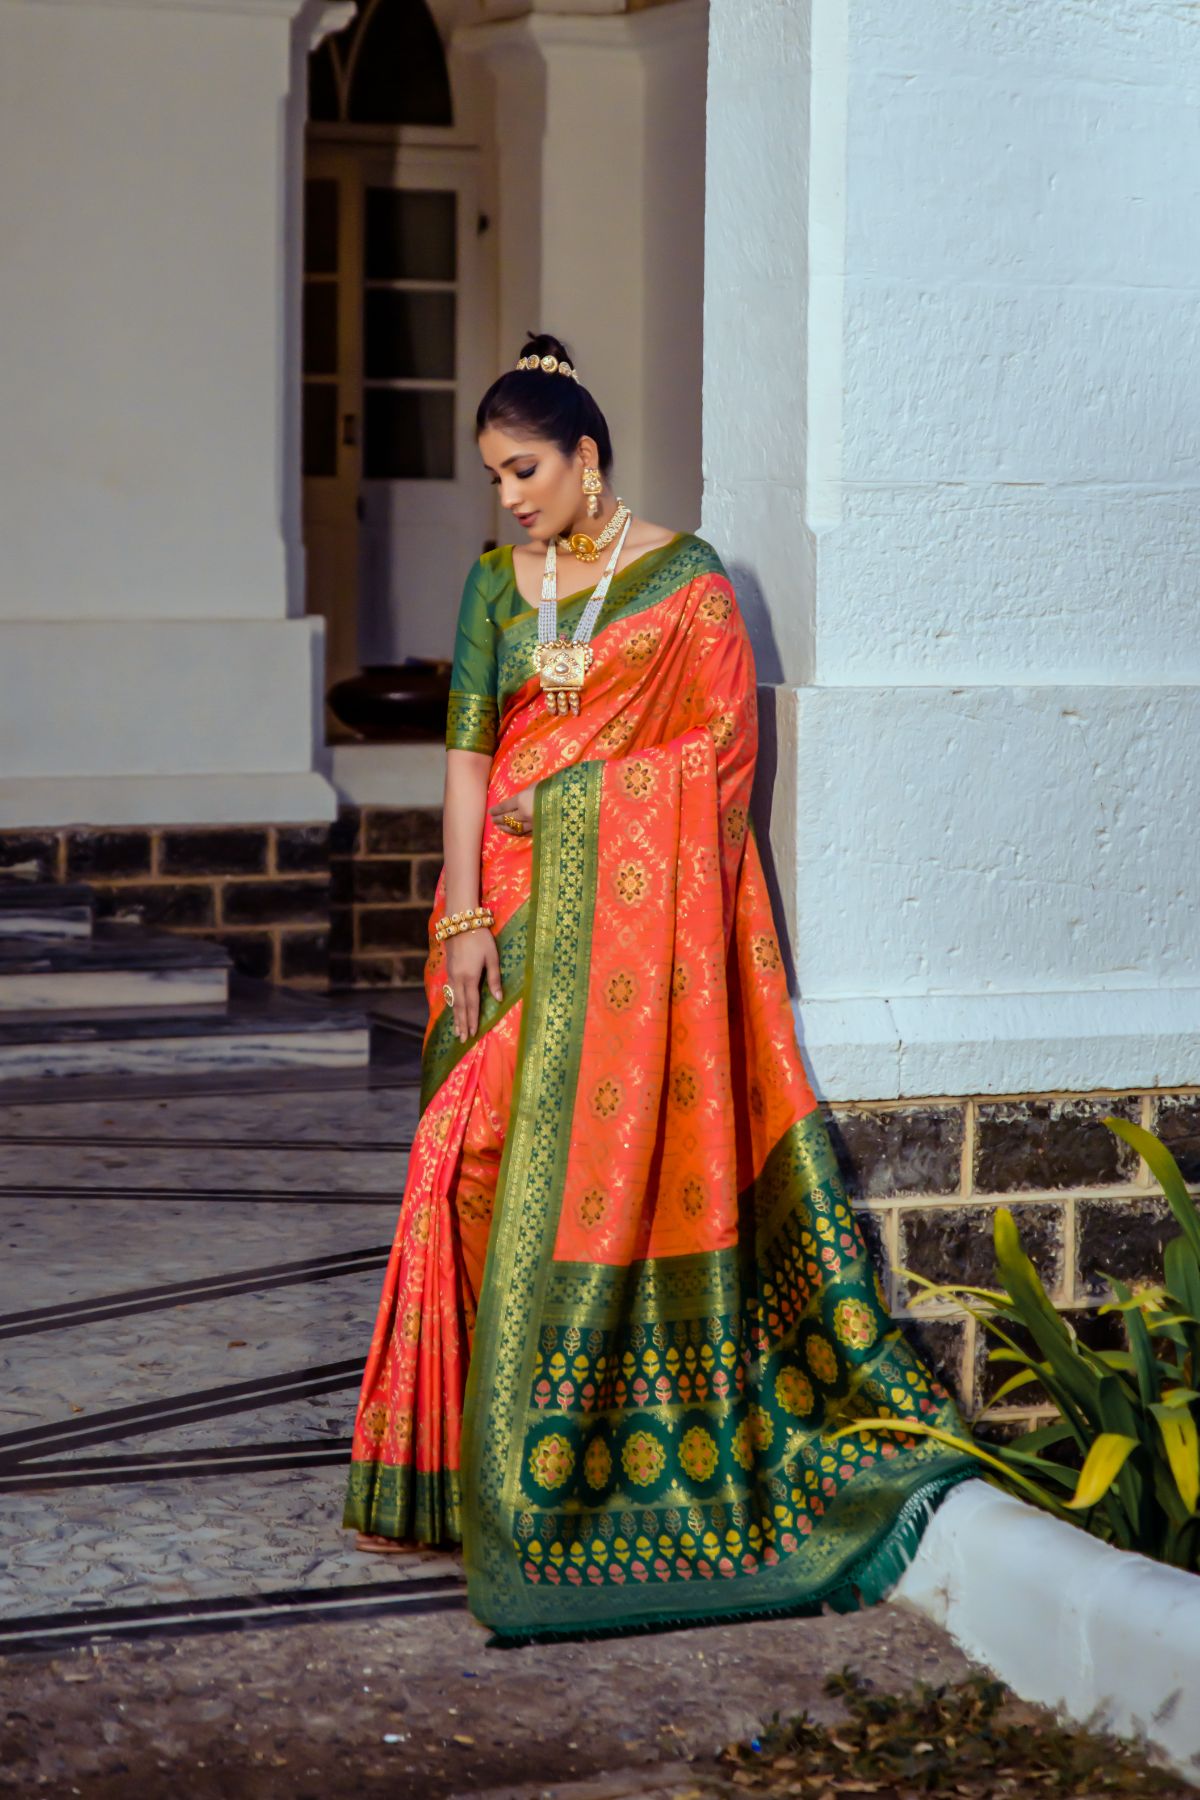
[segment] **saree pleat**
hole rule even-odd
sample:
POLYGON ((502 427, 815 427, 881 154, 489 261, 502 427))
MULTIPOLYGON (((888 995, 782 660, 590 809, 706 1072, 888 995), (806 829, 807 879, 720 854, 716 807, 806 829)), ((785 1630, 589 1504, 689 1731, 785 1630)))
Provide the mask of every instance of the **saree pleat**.
MULTIPOLYGON (((536 780, 534 836, 523 841, 485 825, 482 896, 496 911, 505 998, 484 1000, 477 1036, 465 1047, 447 1037, 441 947, 431 940, 421 1117, 360 1403, 346 1521, 390 1536, 463 1540, 472 1610, 501 1636, 518 1639, 858 1603, 887 1591, 943 1493, 973 1472, 970 1461, 904 1429, 906 1421, 957 1426, 956 1410, 891 1321, 799 1055, 784 966, 749 810, 757 747, 753 656, 730 585, 708 545, 686 537, 628 569, 611 592, 580 717, 548 716, 531 668, 536 615, 514 603, 496 568, 474 576, 469 658, 455 665, 498 719, 488 806, 536 780), (843 1437, 841 1428, 870 1416, 888 1426, 843 1437)), ((450 733, 494 729, 463 685, 450 733)))

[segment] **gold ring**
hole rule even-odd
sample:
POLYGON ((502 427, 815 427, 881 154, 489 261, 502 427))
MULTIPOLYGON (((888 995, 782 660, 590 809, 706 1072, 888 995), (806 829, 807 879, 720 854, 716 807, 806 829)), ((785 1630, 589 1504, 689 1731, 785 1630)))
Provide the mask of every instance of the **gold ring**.
POLYGON ((515 835, 522 835, 525 828, 519 814, 511 811, 501 815, 501 824, 515 835))
POLYGON ((447 1005, 453 1006, 454 1002, 454 992, 452 987, 448 982, 443 984, 442 989, 442 993, 447 1005))

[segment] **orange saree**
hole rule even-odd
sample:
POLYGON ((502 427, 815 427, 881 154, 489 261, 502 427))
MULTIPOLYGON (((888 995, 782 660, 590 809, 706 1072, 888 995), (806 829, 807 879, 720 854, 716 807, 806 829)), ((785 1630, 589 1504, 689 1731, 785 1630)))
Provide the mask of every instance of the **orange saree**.
MULTIPOLYGON (((472 1610, 506 1640, 861 1603, 892 1585, 940 1496, 973 1471, 968 1459, 904 1430, 905 1421, 954 1425, 954 1408, 890 1321, 799 1056, 780 950, 749 811, 757 744, 754 659, 732 589, 711 547, 684 535, 618 575, 593 636, 596 657, 578 717, 550 715, 532 666, 538 616, 517 594, 507 549, 485 556, 469 578, 460 620, 447 743, 492 754, 488 806, 537 781, 533 837, 512 837, 485 820, 481 899, 494 909, 504 998, 484 994, 475 1038, 457 1042, 441 994, 445 958, 430 931, 421 1115, 360 1397, 344 1522, 385 1536, 463 1542, 472 1610), (866 1416, 894 1418, 896 1427, 837 1437, 841 1427, 866 1416)), ((572 631, 587 594, 560 603, 560 624, 572 631)))

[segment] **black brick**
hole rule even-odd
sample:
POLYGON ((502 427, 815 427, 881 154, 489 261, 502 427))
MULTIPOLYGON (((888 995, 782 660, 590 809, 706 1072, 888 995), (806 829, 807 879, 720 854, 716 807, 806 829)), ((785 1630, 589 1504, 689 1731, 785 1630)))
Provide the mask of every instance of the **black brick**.
POLYGON ((328 869, 330 858, 330 829, 328 825, 316 824, 305 826, 281 826, 276 828, 276 867, 280 873, 323 873, 328 869))
POLYGON ((286 981, 316 977, 324 980, 328 977, 329 959, 329 936, 327 932, 287 931, 280 935, 280 981, 286 981))
POLYGON ((1109 1201, 1084 1199, 1077 1203, 1077 1261, 1081 1292, 1101 1296, 1107 1293, 1106 1275, 1127 1282, 1161 1278, 1163 1250, 1167 1241, 1178 1234, 1179 1228, 1164 1199, 1149 1196, 1129 1197, 1109 1201))
POLYGON ((393 905, 408 902, 412 894, 412 860, 406 857, 356 861, 349 866, 353 900, 359 904, 382 904, 393 905))
POLYGON ((364 950, 417 949, 428 944, 428 911, 422 907, 402 908, 374 908, 361 911, 358 915, 359 945, 364 950))
POLYGON ((353 934, 353 912, 349 907, 331 906, 329 926, 331 957, 352 956, 354 947, 353 934))
POLYGON ((826 1114, 831 1136, 849 1193, 856 1198, 867 1199, 912 1193, 953 1193, 959 1190, 964 1123, 963 1107, 931 1106, 878 1111, 836 1108, 826 1114))
POLYGON ((24 873, 35 873, 40 880, 56 880, 58 876, 58 861, 59 839, 57 833, 14 831, 0 834, 0 875, 19 868, 24 873))
POLYGON ((432 902, 435 897, 438 882, 443 865, 441 856, 434 858, 425 858, 417 860, 413 865, 414 876, 413 897, 432 902))
POLYGON ((341 807, 337 817, 330 827, 329 845, 330 855, 334 857, 347 857, 355 855, 359 848, 361 817, 361 809, 353 806, 341 807))
POLYGON ((266 872, 268 847, 266 829, 229 827, 164 832, 162 836, 160 873, 209 875, 226 874, 261 874, 266 872))
POLYGON ((442 847, 442 808, 379 809, 371 808, 364 811, 364 827, 363 850, 368 854, 409 854, 440 851, 442 847))
POLYGON ((67 840, 67 877, 133 877, 150 875, 151 867, 152 841, 149 831, 98 831, 74 831, 67 840))
POLYGON ((1132 1180, 1138 1161, 1136 1153, 1101 1121, 1107 1112, 1136 1122, 1141 1103, 1136 1096, 1091 1099, 982 1102, 978 1104, 974 1164, 974 1186, 980 1192, 1005 1193, 1034 1188, 1061 1188, 1132 1180))
POLYGON ((395 985, 395 959, 387 956, 330 956, 330 985, 340 989, 391 987, 395 985))
MULTIPOLYGON (((903 1210, 900 1221, 900 1262, 935 1283, 959 1283, 976 1286, 998 1286, 993 1247, 994 1208, 986 1204, 903 1210)), ((1051 1294, 1061 1285, 1063 1274, 1064 1208, 1052 1203, 1017 1205, 1012 1209, 1022 1245, 1051 1294)))
POLYGON ((212 888, 203 883, 149 885, 123 884, 95 889, 95 905, 97 917, 140 922, 150 927, 177 929, 211 927, 215 922, 215 900, 212 888))
POLYGON ((1200 1095, 1163 1095, 1157 1102, 1153 1129, 1171 1151, 1179 1165, 1184 1179, 1189 1185, 1200 1186, 1200 1095))
POLYGON ((962 1398, 966 1333, 965 1320, 955 1319, 905 1319, 902 1326, 905 1337, 912 1343, 936 1379, 958 1400, 962 1398))
POLYGON ((215 933, 215 941, 220 942, 229 952, 238 973, 259 979, 268 980, 273 979, 274 946, 272 937, 264 932, 215 933))
POLYGON ((324 880, 230 882, 225 886, 222 899, 223 920, 226 925, 251 924, 274 924, 288 922, 312 922, 327 926, 329 917, 329 882, 324 880))

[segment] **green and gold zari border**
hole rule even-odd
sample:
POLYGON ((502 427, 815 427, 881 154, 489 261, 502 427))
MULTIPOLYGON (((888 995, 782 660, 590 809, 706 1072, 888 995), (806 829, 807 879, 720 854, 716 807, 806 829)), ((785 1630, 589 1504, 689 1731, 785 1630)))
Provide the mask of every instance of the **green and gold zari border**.
POLYGON ((740 1248, 611 1270, 552 1261, 573 1114, 590 954, 600 796, 599 765, 584 762, 543 781, 536 797, 530 963, 512 1113, 468 1385, 463 1452, 465 1550, 472 1610, 506 1639, 624 1630, 696 1619, 849 1607, 880 1597, 898 1577, 941 1495, 976 1472, 970 1459, 914 1438, 835 1439, 839 1426, 866 1415, 957 1424, 957 1415, 891 1322, 839 1179, 824 1123, 816 1110, 787 1131, 744 1200, 740 1248))
POLYGON ((421 1471, 412 1466, 357 1460, 351 1464, 342 1526, 404 1542, 447 1544, 461 1542, 461 1485, 458 1470, 421 1471))
POLYGON ((457 1064, 506 1013, 521 996, 525 975, 529 902, 524 901, 496 936, 500 966, 502 998, 497 1001, 486 984, 481 987, 479 1019, 476 1034, 464 1041, 455 1037, 453 1011, 448 1008, 440 1014, 423 1050, 420 1110, 422 1114, 457 1064))
POLYGON ((498 1175, 497 1194, 465 1396, 462 1451, 464 1546, 471 1606, 479 1618, 508 1630, 526 1616, 525 1586, 512 1546, 512 1520, 519 1496, 526 1413, 566 1168, 587 994, 596 877, 602 765, 594 761, 569 766, 542 780, 535 791, 527 977, 508 1132, 498 1175))
MULTIPOLYGON (((686 533, 655 552, 648 553, 616 577, 592 634, 597 642, 608 627, 657 605, 702 573, 724 573, 715 551, 704 541, 686 533)), ((521 613, 500 628, 497 639, 498 689, 502 704, 536 674, 533 657, 537 642, 538 616, 536 611, 521 613)), ((572 633, 591 595, 590 588, 560 602, 558 612, 560 630, 572 633)))
POLYGON ((452 690, 449 696, 446 735, 446 747, 493 755, 496 747, 498 731, 498 702, 492 698, 452 690))

